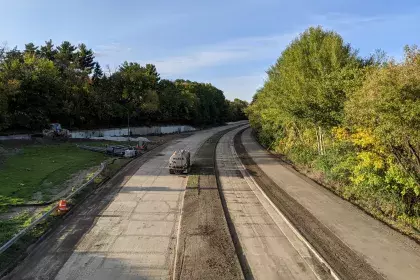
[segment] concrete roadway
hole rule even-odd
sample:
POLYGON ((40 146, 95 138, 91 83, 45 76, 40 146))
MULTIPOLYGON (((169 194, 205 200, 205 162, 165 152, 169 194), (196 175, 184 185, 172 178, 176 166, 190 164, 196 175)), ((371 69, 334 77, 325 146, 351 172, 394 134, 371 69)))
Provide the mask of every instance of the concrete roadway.
POLYGON ((187 180, 186 176, 170 175, 168 169, 168 160, 173 151, 179 149, 190 149, 192 156, 204 141, 216 132, 228 127, 220 127, 206 131, 199 132, 194 135, 166 148, 159 157, 155 157, 143 165, 136 173, 124 186, 109 206, 102 214, 93 228, 83 239, 73 254, 57 275, 56 279, 169 279, 171 275, 183 197, 187 180))
POLYGON ((283 189, 327 227, 350 248, 369 263, 373 268, 387 279, 413 280, 420 279, 420 246, 414 241, 390 228, 379 221, 371 217, 350 203, 338 197, 331 192, 298 174, 286 166, 282 165, 265 151, 261 147, 251 135, 249 128, 242 134, 242 142, 248 153, 258 165, 279 187, 283 189))
POLYGON ((246 172, 240 162, 234 149, 233 139, 235 134, 243 128, 239 128, 225 134, 218 143, 217 150, 217 166, 223 194, 241 247, 253 278, 258 279, 316 279, 320 278, 328 279, 328 277, 317 271, 316 262, 311 256, 310 252, 289 227, 285 221, 268 201, 246 172))
POLYGON ((42 257, 35 253, 31 255, 9 275, 10 279, 79 279, 169 279, 172 272, 182 203, 187 180, 186 176, 170 175, 168 168, 168 160, 172 152, 177 149, 189 149, 193 156, 202 143, 215 133, 237 124, 230 125, 197 132, 190 137, 175 141, 158 155, 145 162, 123 186, 117 195, 111 194, 103 199, 109 201, 107 207, 94 218, 94 222, 90 229, 80 238, 77 244, 63 244, 62 240, 69 240, 66 236, 77 234, 78 228, 83 226, 83 217, 88 217, 92 212, 90 208, 77 209, 75 222, 60 229, 62 237, 52 242, 45 239, 42 257), (61 258, 68 255, 63 262, 57 262, 55 258, 61 258), (63 267, 54 268, 57 264, 63 267))
MULTIPOLYGON (((61 238, 44 240, 25 261, 12 272, 6 279, 171 279, 181 212, 187 176, 170 175, 167 168, 169 156, 174 150, 184 148, 190 149, 193 156, 203 142, 217 132, 237 124, 197 132, 188 138, 175 141, 156 156, 149 159, 125 183, 116 195, 112 193, 99 202, 107 206, 98 214, 94 212, 94 206, 76 210, 70 222, 57 230, 61 238), (87 232, 81 231, 85 219, 90 216, 94 222, 87 232), (67 238, 67 236, 81 234, 81 238, 67 238)), ((319 264, 275 208, 268 201, 238 160, 233 144, 233 138, 238 129, 223 136, 217 147, 217 163, 222 190, 239 243, 254 279, 329 279, 319 269, 319 264)), ((246 130, 242 136, 242 141, 248 153, 265 173, 353 250, 362 257, 376 270, 388 279, 420 279, 420 247, 415 242, 391 229, 325 189, 311 182, 278 162, 260 147, 250 135, 250 130, 246 130)))

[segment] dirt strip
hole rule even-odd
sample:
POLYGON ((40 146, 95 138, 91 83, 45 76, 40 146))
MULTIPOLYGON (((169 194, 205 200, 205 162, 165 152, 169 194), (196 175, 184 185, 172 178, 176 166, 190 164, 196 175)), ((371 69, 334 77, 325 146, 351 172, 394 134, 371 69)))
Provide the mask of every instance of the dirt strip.
POLYGON ((215 157, 215 149, 218 141, 229 129, 220 132, 211 137, 200 147, 195 156, 185 193, 178 248, 176 279, 244 279, 243 275, 225 217, 224 212, 218 190, 214 167, 215 157))
POLYGON ((368 280, 379 279, 384 279, 381 275, 370 266, 363 258, 359 256, 345 244, 323 224, 318 220, 307 210, 269 178, 258 166, 248 154, 241 141, 242 134, 245 128, 234 137, 234 145, 238 155, 248 171, 270 199, 294 226, 337 273, 341 279, 349 279, 353 280, 364 279, 368 280))

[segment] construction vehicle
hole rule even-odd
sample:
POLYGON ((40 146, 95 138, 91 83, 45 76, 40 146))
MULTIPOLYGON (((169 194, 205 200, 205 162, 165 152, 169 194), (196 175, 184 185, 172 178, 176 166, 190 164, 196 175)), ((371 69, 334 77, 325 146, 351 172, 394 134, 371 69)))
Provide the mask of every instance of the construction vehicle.
POLYGON ((62 129, 61 124, 57 123, 51 123, 49 129, 45 129, 42 131, 43 137, 54 138, 60 138, 64 139, 72 137, 71 136, 70 131, 66 129, 62 129))
POLYGON ((190 152, 186 150, 179 150, 174 152, 171 156, 169 160, 169 170, 170 174, 189 172, 191 167, 190 158, 190 152))

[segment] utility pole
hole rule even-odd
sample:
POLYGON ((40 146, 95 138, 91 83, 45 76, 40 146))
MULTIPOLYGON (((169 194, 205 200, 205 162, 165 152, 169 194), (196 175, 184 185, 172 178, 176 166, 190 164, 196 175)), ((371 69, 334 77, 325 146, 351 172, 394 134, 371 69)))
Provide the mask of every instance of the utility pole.
POLYGON ((129 111, 127 108, 127 114, 128 128, 128 142, 130 142, 130 122, 129 124, 130 118, 129 111))

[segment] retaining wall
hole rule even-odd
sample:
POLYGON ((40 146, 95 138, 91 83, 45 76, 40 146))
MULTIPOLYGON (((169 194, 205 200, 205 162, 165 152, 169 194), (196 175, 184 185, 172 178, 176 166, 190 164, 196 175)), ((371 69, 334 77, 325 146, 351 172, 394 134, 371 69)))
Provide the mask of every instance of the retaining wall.
MULTIPOLYGON (((192 131, 197 130, 191 126, 186 125, 184 126, 163 126, 141 127, 130 127, 131 135, 144 135, 163 134, 178 133, 192 131)), ((71 131, 72 138, 82 138, 101 137, 128 136, 128 128, 114 128, 112 129, 85 130, 75 131, 71 131)))

